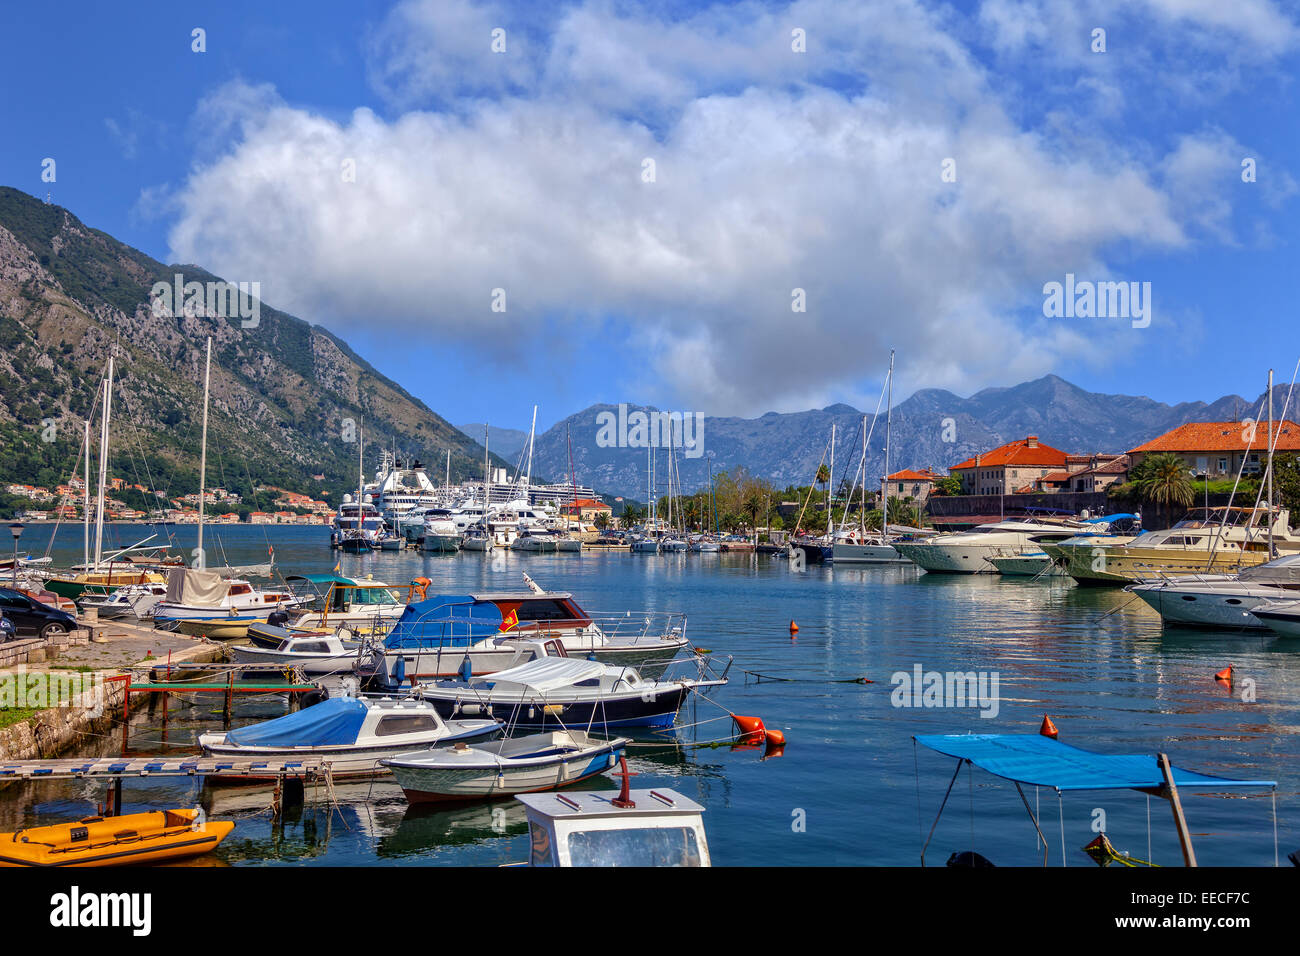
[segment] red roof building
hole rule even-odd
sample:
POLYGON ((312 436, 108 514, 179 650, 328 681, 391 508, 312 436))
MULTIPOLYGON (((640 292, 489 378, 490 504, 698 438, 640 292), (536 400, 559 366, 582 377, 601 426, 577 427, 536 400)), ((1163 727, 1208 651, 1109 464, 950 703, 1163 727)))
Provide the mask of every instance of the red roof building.
POLYGON ((1042 443, 1033 434, 1024 439, 1008 443, 968 459, 950 468, 950 473, 961 478, 963 494, 997 494, 1016 493, 1019 489, 1029 486, 1054 471, 1066 470, 1068 457, 1065 452, 1042 443))
MULTIPOLYGON (((1170 453, 1181 456, 1192 473, 1220 478, 1234 477, 1240 471, 1247 475, 1260 474, 1269 448, 1268 422, 1230 422, 1186 423, 1128 452, 1134 467, 1149 454, 1170 453)), ((1277 451, 1300 452, 1300 424, 1283 419, 1273 424, 1277 451)))
POLYGON ((943 476, 927 468, 919 470, 905 469, 886 476, 886 490, 889 498, 910 499, 914 503, 919 505, 927 500, 936 482, 943 476))

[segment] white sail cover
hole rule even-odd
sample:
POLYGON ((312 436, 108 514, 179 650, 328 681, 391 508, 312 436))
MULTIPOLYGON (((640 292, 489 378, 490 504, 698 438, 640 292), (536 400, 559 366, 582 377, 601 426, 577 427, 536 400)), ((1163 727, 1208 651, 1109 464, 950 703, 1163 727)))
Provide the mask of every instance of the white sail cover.
POLYGON ((478 684, 488 682, 496 684, 506 682, 518 684, 541 693, 567 688, 578 682, 599 676, 608 665, 593 661, 556 657, 546 657, 532 660, 518 666, 477 678, 472 682, 478 684))
POLYGON ((169 571, 167 579, 167 593, 163 602, 173 604, 204 605, 214 605, 220 603, 229 593, 229 583, 216 572, 194 570, 186 568, 176 568, 169 571))

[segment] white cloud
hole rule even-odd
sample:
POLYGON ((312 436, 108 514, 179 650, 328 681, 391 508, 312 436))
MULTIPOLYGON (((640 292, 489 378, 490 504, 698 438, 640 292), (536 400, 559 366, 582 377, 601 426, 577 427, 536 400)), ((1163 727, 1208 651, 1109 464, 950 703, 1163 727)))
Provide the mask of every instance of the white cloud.
MULTIPOLYGON (((447 337, 493 358, 524 356, 573 330, 613 326, 627 337, 606 343, 629 367, 627 382, 661 403, 719 414, 820 405, 861 388, 892 347, 932 385, 965 389, 1042 374, 1130 331, 1121 323, 1073 326, 1041 317, 1041 286, 1066 272, 1109 275, 1115 247, 1178 251, 1200 234, 1226 235, 1231 211, 1206 177, 1205 150, 1221 153, 1220 133, 1187 134, 1164 160, 1145 144, 1052 122, 1025 129, 990 87, 990 77, 935 13, 905 0, 860 9, 825 3, 719 6, 673 22, 598 1, 568 8, 548 34, 533 22, 514 28, 506 10, 451 3, 402 5, 371 39, 376 82, 394 102, 427 104, 387 118, 363 109, 340 121, 287 105, 268 88, 232 82, 204 103, 200 119, 231 145, 171 194, 179 216, 170 237, 174 259, 201 263, 231 280, 260 281, 267 302, 336 329, 392 327, 393 341, 431 350, 447 337), (487 68, 489 30, 499 22, 520 39, 520 59, 487 68), (789 51, 790 28, 808 30, 808 54, 789 51), (940 182, 940 162, 957 159, 957 183, 940 182), (794 287, 807 290, 808 312, 790 312, 794 287), (508 312, 488 308, 495 288, 506 289, 508 312), (645 157, 656 161, 656 182, 640 181, 645 157), (357 182, 343 182, 340 165, 355 159, 357 182), (1208 191, 1202 202, 1187 201, 1191 184, 1208 191)), ((1011 43, 1014 9, 1000 3, 991 16, 1011 43)))

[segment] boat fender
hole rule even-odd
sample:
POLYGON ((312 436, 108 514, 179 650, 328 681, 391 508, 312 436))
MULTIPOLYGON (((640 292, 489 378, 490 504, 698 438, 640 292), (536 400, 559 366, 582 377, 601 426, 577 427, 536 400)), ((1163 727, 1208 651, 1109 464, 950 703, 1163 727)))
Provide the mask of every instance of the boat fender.
POLYGON ((473 665, 470 656, 466 653, 461 663, 459 670, 459 675, 461 680, 468 683, 473 675, 473 665))
POLYGON ((741 740, 747 743, 762 743, 766 736, 766 730, 761 718, 731 714, 732 718, 738 729, 741 740))

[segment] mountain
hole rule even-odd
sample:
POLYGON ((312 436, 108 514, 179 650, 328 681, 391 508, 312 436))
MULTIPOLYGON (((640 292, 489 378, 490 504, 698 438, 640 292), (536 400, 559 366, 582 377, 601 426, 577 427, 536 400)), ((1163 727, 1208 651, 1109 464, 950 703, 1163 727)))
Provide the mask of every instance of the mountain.
POLYGON ((257 301, 257 325, 235 319, 196 317, 153 309, 150 296, 156 282, 221 280, 195 265, 165 265, 79 221, 72 213, 11 188, 0 187, 0 481, 52 486, 67 479, 79 458, 85 418, 90 414, 110 350, 116 354, 110 467, 113 475, 176 495, 197 490, 205 341, 213 339, 208 483, 236 489, 263 483, 315 494, 331 492, 331 500, 357 485, 358 437, 364 437, 367 474, 373 472, 380 447, 441 464, 451 448, 453 478, 481 475, 484 449, 357 355, 333 333, 257 301))
MULTIPOLYGON (((966 399, 938 388, 919 391, 893 408, 889 470, 929 467, 941 471, 981 451, 1034 433, 1046 444, 1074 453, 1123 453, 1149 439, 1188 421, 1239 420, 1259 406, 1232 394, 1211 403, 1189 402, 1171 406, 1148 398, 1088 392, 1054 375, 1011 387, 985 389, 966 399)), ((687 458, 678 447, 677 462, 682 487, 687 491, 707 486, 711 455, 713 472, 742 468, 779 486, 808 484, 827 450, 832 424, 836 425, 835 476, 851 476, 861 462, 863 411, 839 403, 823 409, 783 414, 771 412, 757 418, 705 417, 703 421, 703 457, 687 458)), ((604 447, 598 440, 601 413, 618 414, 618 405, 594 405, 556 424, 537 438, 534 468, 539 473, 568 473, 567 433, 572 435, 575 479, 605 492, 645 499, 647 487, 646 448, 604 447)), ((884 471, 885 414, 873 425, 869 414, 866 425, 872 431, 866 472, 873 489, 884 471)), ((657 494, 663 494, 666 450, 657 455, 657 494)), ((1279 411, 1283 395, 1274 395, 1279 411)))
MULTIPOLYGON (((521 430, 489 426, 488 445, 491 452, 512 463, 516 461, 521 451, 527 446, 529 434, 521 430)), ((475 441, 484 436, 485 423, 472 423, 458 426, 458 430, 475 441)))

